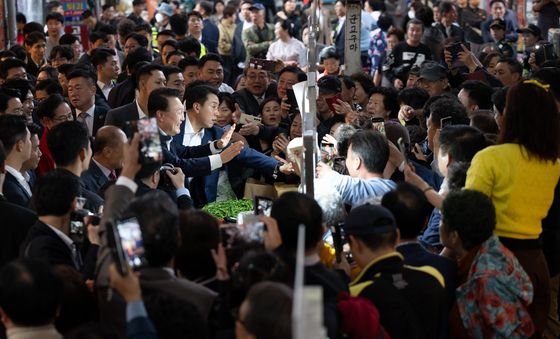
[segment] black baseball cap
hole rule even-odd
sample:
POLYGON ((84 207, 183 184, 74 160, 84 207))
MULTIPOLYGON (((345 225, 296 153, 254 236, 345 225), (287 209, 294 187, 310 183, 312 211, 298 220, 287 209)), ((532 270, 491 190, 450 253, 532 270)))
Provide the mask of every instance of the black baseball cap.
POLYGON ((340 79, 336 76, 327 75, 322 77, 318 80, 317 85, 319 89, 319 93, 322 94, 333 94, 340 93, 342 89, 341 87, 341 83, 340 79))
POLYGON ((345 221, 344 230, 345 234, 350 235, 382 234, 397 230, 397 227, 395 219, 392 213, 383 206, 370 204, 366 204, 353 208, 350 212, 345 221))
POLYGON ((497 27, 505 30, 506 26, 505 21, 501 19, 496 19, 491 22, 490 27, 491 28, 497 27))
POLYGON ((517 29, 517 32, 520 33, 530 33, 539 38, 540 39, 542 33, 539 27, 533 24, 530 24, 526 27, 517 29))
POLYGON ((439 64, 440 63, 428 61, 423 63, 420 68, 418 75, 419 79, 430 81, 436 81, 441 80, 447 78, 447 72, 446 68, 439 64))

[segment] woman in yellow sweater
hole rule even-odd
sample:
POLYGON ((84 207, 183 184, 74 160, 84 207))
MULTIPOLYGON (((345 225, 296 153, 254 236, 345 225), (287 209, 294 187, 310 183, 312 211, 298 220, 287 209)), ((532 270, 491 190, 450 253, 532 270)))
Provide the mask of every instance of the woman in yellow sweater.
POLYGON ((554 190, 560 176, 560 117, 548 85, 544 85, 535 80, 526 80, 509 89, 504 114, 496 117, 500 130, 499 145, 486 148, 475 155, 468 173, 465 188, 478 190, 488 195, 492 200, 496 210, 497 223, 495 232, 500 238, 501 242, 513 252, 531 279, 534 289, 534 298, 529 310, 538 332, 542 333, 546 324, 550 303, 549 271, 538 239, 542 230, 541 221, 547 214, 553 200, 554 190))

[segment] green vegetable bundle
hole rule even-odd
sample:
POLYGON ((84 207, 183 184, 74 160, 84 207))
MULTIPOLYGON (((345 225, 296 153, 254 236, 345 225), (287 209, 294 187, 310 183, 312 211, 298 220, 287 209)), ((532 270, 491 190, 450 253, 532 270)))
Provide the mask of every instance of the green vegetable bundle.
POLYGON ((233 218, 237 218, 237 216, 240 212, 253 211, 253 204, 252 200, 244 199, 238 200, 229 200, 220 202, 216 202, 210 203, 204 206, 203 210, 211 214, 217 218, 223 219, 227 217, 233 218))

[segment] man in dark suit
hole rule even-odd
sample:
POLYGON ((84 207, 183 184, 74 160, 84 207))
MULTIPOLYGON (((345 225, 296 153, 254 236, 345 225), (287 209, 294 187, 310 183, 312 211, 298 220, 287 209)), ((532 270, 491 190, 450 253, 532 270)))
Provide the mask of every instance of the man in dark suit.
POLYGON ((156 118, 159 127, 163 153, 163 163, 169 163, 176 167, 180 167, 187 177, 204 176, 209 175, 211 171, 220 167, 229 161, 238 154, 242 147, 242 143, 235 144, 222 151, 229 142, 234 130, 231 130, 222 137, 211 143, 200 143, 196 145, 184 145, 172 142, 172 138, 181 132, 182 123, 185 119, 183 105, 178 97, 178 91, 170 88, 161 88, 153 91, 150 95, 148 104, 149 108, 149 117, 156 118))
MULTIPOLYGON (((11 203, 0 193, 0 214, 2 217, 2 227, 0 227, 0 267, 3 267, 8 262, 17 258, 19 254, 19 248, 26 236, 28 230, 37 221, 37 216, 32 211, 15 204, 11 203)), ((3 188, 4 179, 6 174, 5 165, 6 156, 1 140, 0 142, 0 188, 3 188)))
POLYGON ((70 237, 70 214, 76 207, 76 198, 80 196, 80 179, 67 170, 58 168, 46 174, 38 180, 34 203, 39 219, 29 231, 22 245, 20 257, 44 260, 53 266, 60 265, 69 266, 82 273, 84 278, 92 278, 95 264, 99 242, 99 236, 93 232, 88 232, 91 245, 85 258, 82 257, 75 243, 70 237))
POLYGON ((439 5, 439 9, 440 13, 441 21, 435 24, 435 27, 440 30, 443 35, 445 44, 448 44, 458 42, 465 43, 465 34, 462 28, 456 24, 457 19, 458 17, 457 10, 452 2, 448 1, 442 1, 439 5))
MULTIPOLYGON (((181 133, 175 136, 173 142, 177 147, 184 146, 195 146, 218 143, 224 136, 224 130, 214 124, 219 102, 217 89, 203 84, 190 88, 188 97, 185 102, 185 108, 187 112, 187 117, 181 133)), ((191 195, 197 207, 216 200, 218 180, 220 173, 219 169, 224 165, 221 157, 210 156, 212 172, 208 175, 194 177, 190 184, 191 195)), ((233 161, 248 167, 255 168, 261 171, 265 176, 272 177, 280 170, 280 163, 272 158, 250 148, 242 148, 233 161)), ((221 156, 227 151, 239 144, 234 144, 222 152, 221 156)))
POLYGON ((118 58, 115 50, 106 48, 99 48, 93 51, 91 59, 93 67, 95 68, 97 76, 96 89, 96 94, 107 102, 110 92, 114 85, 114 81, 118 78, 120 67, 118 58))
POLYGON ((47 144, 55 163, 56 167, 68 170, 77 177, 81 188, 80 195, 86 199, 85 208, 95 213, 99 211, 100 206, 103 205, 103 200, 100 196, 86 188, 80 177, 83 172, 88 169, 92 154, 90 142, 85 126, 77 121, 68 121, 57 125, 49 131, 47 138, 47 144))
POLYGON ((122 167, 123 144, 127 141, 126 136, 123 131, 116 127, 112 126, 104 126, 98 130, 92 149, 93 156, 89 164, 89 168, 81 174, 81 178, 86 188, 91 191, 99 194, 100 189, 110 182, 116 181, 116 170, 122 167))
POLYGON ((40 67, 46 63, 45 49, 46 51, 46 40, 45 35, 41 32, 33 32, 28 34, 25 38, 25 46, 28 53, 28 62, 26 66, 26 70, 28 74, 34 76, 32 77, 37 77, 40 67))
POLYGON ((217 49, 219 36, 219 32, 218 28, 209 18, 213 10, 213 3, 208 1, 202 1, 197 3, 195 7, 195 11, 197 11, 201 14, 203 18, 202 39, 201 43, 205 45, 208 53, 217 53, 217 49))
POLYGON ((81 69, 76 69, 67 76, 68 84, 68 96, 76 114, 76 120, 84 124, 87 128, 89 136, 95 136, 98 129, 104 125, 106 113, 108 112, 110 108, 104 104, 98 104, 94 101, 97 87, 96 84, 95 75, 89 71, 81 69))
POLYGON ((26 125, 25 118, 14 115, 2 115, 0 118, 0 140, 5 145, 6 155, 5 168, 7 173, 5 179, 2 191, 5 198, 9 201, 24 207, 27 207, 32 194, 30 186, 20 172, 24 162, 30 159, 32 148, 31 135, 26 125))
POLYGON ((259 105, 267 96, 276 96, 276 85, 270 83, 270 80, 267 71, 253 68, 247 66, 244 71, 244 74, 246 79, 245 88, 233 93, 233 96, 235 100, 239 105, 243 113, 255 116, 259 116, 259 105))
POLYGON ((133 76, 136 68, 143 64, 144 61, 148 63, 152 61, 152 53, 145 48, 139 47, 128 53, 124 62, 122 74, 127 76, 125 80, 119 83, 114 87, 111 90, 108 97, 108 103, 111 108, 117 108, 130 103, 134 101, 136 85, 133 76))
POLYGON ((162 71, 162 67, 154 64, 145 64, 135 71, 136 88, 138 91, 138 96, 132 103, 110 110, 107 114, 105 122, 106 125, 112 125, 124 129, 127 122, 144 118, 148 116, 148 99, 151 92, 157 88, 165 87, 166 79, 162 71))

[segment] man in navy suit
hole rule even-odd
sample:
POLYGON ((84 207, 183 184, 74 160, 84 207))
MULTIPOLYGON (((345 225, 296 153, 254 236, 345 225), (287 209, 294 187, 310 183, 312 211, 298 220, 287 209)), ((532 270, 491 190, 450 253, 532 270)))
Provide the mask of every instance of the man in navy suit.
POLYGON ((22 116, 10 115, 2 115, 0 118, 0 140, 4 144, 6 152, 6 159, 5 163, 6 175, 2 192, 5 198, 12 203, 25 207, 27 206, 31 197, 31 188, 23 176, 20 172, 24 162, 30 158, 32 149, 31 134, 27 128, 25 120, 22 116))
POLYGON ((219 36, 219 32, 218 28, 215 24, 210 21, 209 17, 213 10, 213 2, 205 1, 201 1, 196 5, 194 10, 198 12, 202 15, 203 19, 202 38, 202 43, 207 47, 207 52, 212 53, 218 53, 217 49, 219 36))
POLYGON ((148 99, 151 92, 155 89, 165 87, 166 79, 162 71, 162 67, 158 65, 146 63, 138 68, 135 73, 136 84, 136 88, 138 91, 138 96, 132 103, 110 110, 107 114, 105 121, 105 125, 112 125, 124 129, 127 122, 144 118, 148 116, 148 99))
POLYGON ((465 34, 462 28, 456 24, 457 18, 458 17, 457 10, 452 2, 448 1, 442 1, 438 6, 440 14, 441 20, 434 25, 442 34, 445 39, 444 43, 447 44, 458 42, 465 43, 465 34))
MULTIPOLYGON (((181 133, 175 136, 173 142, 177 146, 192 146, 205 145, 216 141, 223 137, 224 133, 223 129, 214 125, 218 111, 219 102, 217 90, 212 87, 204 85, 199 85, 189 89, 189 95, 185 101, 185 108, 187 111, 187 116, 181 133)), ((222 165, 216 158, 216 162, 212 167, 212 172, 206 176, 198 176, 193 179, 190 184, 190 191, 196 207, 215 201, 217 196, 217 191, 218 181, 222 165)), ((272 177, 282 169, 279 162, 265 155, 245 146, 231 163, 238 163, 243 166, 257 169, 266 176, 272 177)))
POLYGON ((97 193, 102 196, 99 192, 101 188, 105 186, 111 181, 116 181, 117 177, 116 170, 122 168, 123 150, 124 145, 127 141, 126 136, 122 130, 114 126, 104 126, 98 130, 95 140, 92 147, 93 156, 89 164, 89 168, 81 174, 81 178, 86 188, 91 191, 97 193))
POLYGON ((92 52, 92 64, 96 71, 97 76, 96 89, 96 94, 107 102, 109 97, 109 94, 114 85, 114 82, 117 78, 120 70, 118 57, 115 50, 106 48, 98 48, 92 52))
POLYGON ((76 120, 82 123, 87 127, 88 135, 94 136, 99 128, 103 126, 105 121, 105 117, 110 108, 106 104, 98 102, 97 104, 95 101, 96 87, 96 77, 92 72, 81 69, 76 69, 67 76, 68 84, 68 96, 72 105, 75 110, 76 120))
MULTIPOLYGON (((7 263, 17 258, 19 254, 19 248, 24 239, 29 229, 36 222, 37 217, 33 211, 10 202, 0 192, 0 214, 2 217, 2 227, 0 227, 0 267, 2 267, 7 263)), ((1 140, 0 142, 0 191, 3 186, 5 175, 6 175, 5 166, 6 155, 1 140)))
POLYGON ((382 200, 382 205, 391 211, 395 217, 400 234, 400 240, 396 250, 403 255, 405 264, 413 266, 431 266, 438 270, 444 278, 445 282, 445 288, 450 299, 447 300, 454 300, 457 279, 456 274, 457 270, 455 262, 445 257, 434 254, 428 251, 419 243, 417 238, 420 233, 425 227, 429 217, 433 208, 429 203, 420 189, 408 183, 400 183, 396 189, 385 194, 382 200))
MULTIPOLYGON (((224 164, 230 161, 239 154, 243 146, 242 142, 235 143, 229 147, 225 148, 229 142, 234 129, 230 130, 219 138, 212 142, 184 145, 172 142, 172 138, 180 133, 182 124, 185 119, 184 111, 184 107, 178 97, 178 91, 171 88, 161 88, 153 91, 150 95, 148 105, 149 116, 156 119, 159 127, 163 153, 163 163, 169 163, 177 167, 181 168, 187 177, 196 177, 209 175, 214 170, 219 168, 224 164)), ((194 92, 191 96, 198 95, 202 93, 194 92)))
POLYGON ((80 196, 80 185, 79 178, 66 169, 54 169, 38 180, 34 201, 39 220, 29 231, 22 245, 20 256, 26 258, 39 259, 45 261, 53 266, 60 265, 68 266, 82 273, 85 278, 92 278, 100 239, 96 232, 88 232, 91 245, 85 258, 82 257, 77 246, 69 236, 70 232, 70 214, 76 207, 76 198, 80 196))

